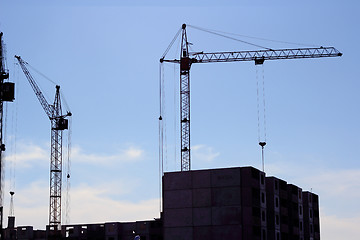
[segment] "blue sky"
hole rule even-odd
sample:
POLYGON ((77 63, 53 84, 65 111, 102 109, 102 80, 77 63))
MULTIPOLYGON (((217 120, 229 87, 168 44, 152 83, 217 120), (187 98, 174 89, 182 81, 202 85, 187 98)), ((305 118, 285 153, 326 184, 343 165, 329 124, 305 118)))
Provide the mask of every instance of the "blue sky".
MULTIPOLYGON (((4 1, 0 2, 0 31, 4 32, 4 39, 7 46, 7 62, 12 81, 16 82, 16 102, 7 105, 6 193, 11 179, 15 179, 15 212, 17 225, 31 225, 43 229, 48 220, 48 200, 50 123, 21 71, 15 66, 14 55, 19 55, 34 67, 60 85, 72 113, 71 214, 70 223, 79 223, 151 219, 159 216, 158 125, 159 109, 159 59, 174 36, 183 23, 215 30, 262 38, 320 46, 333 46, 345 54, 340 58, 270 61, 263 65, 266 92, 267 144, 265 151, 265 168, 267 175, 274 175, 320 195, 322 237, 328 239, 353 239, 360 234, 356 223, 360 222, 359 193, 360 166, 357 143, 359 132, 359 76, 357 44, 360 38, 356 25, 360 20, 358 15, 359 5, 355 0, 346 4, 335 1, 303 1, 296 3, 285 1, 221 1, 151 1, 70 1, 4 1), (15 169, 15 177, 11 178, 12 169, 15 169)), ((191 121, 192 169, 199 169, 249 165, 261 168, 260 149, 258 145, 256 91, 256 68, 252 62, 193 65, 191 72, 191 121)), ((178 116, 178 67, 165 63, 166 145, 165 171, 180 170, 178 147, 179 132, 176 120, 178 116)), ((188 38, 194 51, 216 51, 251 50, 256 48, 188 28, 188 38)), ((296 48, 300 45, 251 40, 255 43, 273 48, 296 48)), ((52 102, 55 87, 34 74, 46 94, 52 102)), ((175 45, 168 55, 169 59, 177 57, 175 45)), ((9 204, 9 194, 5 194, 5 215, 9 204)))

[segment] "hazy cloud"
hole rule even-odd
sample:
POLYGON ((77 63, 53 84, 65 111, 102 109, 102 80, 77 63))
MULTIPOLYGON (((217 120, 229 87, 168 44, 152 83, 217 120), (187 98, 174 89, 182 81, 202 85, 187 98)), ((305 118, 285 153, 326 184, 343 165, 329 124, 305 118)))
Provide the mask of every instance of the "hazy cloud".
POLYGON ((360 199, 360 191, 353 191, 356 189, 360 189, 360 169, 343 169, 335 170, 331 169, 333 170, 328 170, 315 175, 308 176, 303 181, 309 184, 315 184, 317 188, 327 192, 329 195, 333 195, 335 197, 342 196, 346 195, 346 197, 360 199))
POLYGON ((75 147, 72 149, 71 158, 74 161, 84 162, 91 163, 97 163, 101 162, 102 164, 106 163, 121 162, 132 162, 142 160, 144 157, 144 150, 139 148, 135 146, 131 146, 124 149, 120 149, 117 153, 111 154, 106 154, 88 153, 84 152, 80 147, 75 147))
POLYGON ((152 219, 159 216, 159 199, 140 199, 136 201, 115 200, 105 196, 111 193, 109 188, 106 192, 102 187, 89 187, 83 188, 78 188, 73 190, 71 197, 71 206, 72 211, 71 216, 71 222, 83 223, 84 222, 95 222, 118 221, 134 221, 152 219))
POLYGON ((333 215, 329 216, 325 215, 321 215, 320 217, 320 221, 321 221, 320 225, 321 231, 320 229, 321 239, 336 240, 340 239, 353 240, 357 240, 359 237, 359 227, 360 217, 348 218, 343 218, 333 215))
MULTIPOLYGON (((71 189, 70 214, 70 224, 80 223, 99 223, 115 221, 134 221, 151 219, 159 217, 159 199, 140 199, 136 201, 115 200, 109 197, 116 188, 114 189, 115 184, 110 184, 107 188, 102 185, 92 186, 84 185, 71 189)), ((25 226, 32 225, 36 229, 45 229, 45 225, 48 224, 49 196, 48 198, 49 190, 46 182, 35 182, 26 188, 22 189, 18 189, 14 196, 16 223, 17 226, 25 226)), ((65 207, 63 204, 62 208, 63 224, 65 221, 65 207)), ((5 208, 8 208, 8 200, 6 200, 5 208)), ((65 203, 65 195, 63 192, 63 203, 65 203)))
POLYGON ((197 159, 203 161, 210 162, 220 155, 220 153, 218 152, 214 152, 213 148, 205 145, 203 144, 199 145, 192 146, 192 155, 194 159, 197 159))
MULTIPOLYGON (((71 160, 75 161, 91 163, 97 163, 101 162, 102 164, 106 163, 119 162, 130 162, 142 160, 144 157, 144 150, 136 146, 131 146, 119 150, 113 154, 102 154, 85 152, 81 147, 73 147, 71 151, 71 160)), ((31 167, 34 163, 45 162, 43 161, 50 162, 50 146, 43 146, 30 143, 18 142, 16 151, 12 150, 9 155, 5 155, 5 161, 17 163, 17 167, 31 167)), ((63 148, 63 159, 65 159, 67 152, 63 148)))
POLYGON ((50 149, 50 147, 48 151, 44 148, 48 146, 42 146, 31 143, 32 142, 26 143, 22 141, 18 142, 16 151, 12 149, 11 150, 9 154, 10 155, 5 155, 5 160, 9 162, 13 162, 22 167, 30 167, 31 164, 45 161, 49 161, 50 157, 50 152, 49 154, 50 149))

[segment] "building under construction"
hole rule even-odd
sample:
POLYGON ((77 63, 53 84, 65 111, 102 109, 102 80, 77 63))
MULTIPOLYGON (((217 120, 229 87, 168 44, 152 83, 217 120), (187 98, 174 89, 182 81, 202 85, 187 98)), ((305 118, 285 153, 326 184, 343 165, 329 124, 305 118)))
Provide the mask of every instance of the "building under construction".
MULTIPOLYGON (((130 240, 134 239, 149 240, 193 240, 197 239, 220 240, 236 239, 253 240, 315 240, 320 239, 319 208, 319 202, 318 195, 308 191, 304 191, 299 187, 275 177, 266 177, 265 173, 253 167, 238 167, 232 168, 170 172, 165 173, 163 177, 163 210, 161 218, 147 221, 125 222, 114 222, 94 224, 66 225, 61 226, 61 239, 82 240, 88 239, 99 240, 130 240)), ((29 239, 33 240, 48 239, 50 229, 44 230, 35 230, 30 226, 19 226, 9 225, 5 230, 5 239, 29 239)), ((10 223, 15 223, 13 219, 10 223)))

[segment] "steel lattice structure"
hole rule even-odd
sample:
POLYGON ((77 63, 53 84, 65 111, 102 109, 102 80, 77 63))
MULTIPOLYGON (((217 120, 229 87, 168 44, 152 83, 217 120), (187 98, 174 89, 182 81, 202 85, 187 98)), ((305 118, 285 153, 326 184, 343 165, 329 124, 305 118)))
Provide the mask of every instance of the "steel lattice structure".
MULTIPOLYGON (((2 231, 3 227, 3 194, 4 196, 3 187, 3 177, 4 179, 3 172, 3 159, 2 152, 5 151, 5 147, 3 144, 3 102, 1 99, 0 104, 0 155, 0 229, 1 239, 3 239, 3 235, 2 231)), ((5 68, 5 64, 4 47, 2 37, 3 37, 3 33, 1 31, 0 36, 0 66, 0 85, 2 85, 4 80, 8 78, 10 76, 5 68)))
POLYGON ((190 66, 188 62, 189 56, 187 37, 185 29, 186 25, 183 25, 182 38, 181 45, 182 55, 181 59, 182 59, 180 70, 180 106, 182 110, 181 113, 181 171, 186 171, 190 170, 190 66))
POLYGON ((192 53, 193 58, 191 60, 192 63, 199 63, 222 62, 247 61, 256 61, 257 63, 261 63, 261 61, 269 60, 292 59, 314 58, 329 57, 337 57, 343 55, 333 47, 322 47, 318 48, 309 48, 287 49, 280 49, 276 50, 268 49, 270 50, 247 51, 228 52, 200 53, 192 53))
POLYGON ((3 205, 4 187, 3 160, 3 156, 2 152, 5 151, 5 146, 3 136, 3 102, 12 102, 14 99, 14 83, 4 82, 9 78, 9 74, 8 70, 5 65, 5 47, 3 41, 3 34, 4 33, 0 32, 0 235, 0 239, 3 239, 4 235, 3 234, 3 205))
POLYGON ((51 106, 47 101, 26 66, 28 64, 19 57, 20 56, 15 56, 17 59, 23 71, 35 93, 40 103, 51 122, 51 146, 50 169, 50 197, 49 218, 49 222, 50 230, 56 231, 60 230, 61 220, 61 202, 62 180, 62 134, 63 130, 68 129, 68 121, 66 117, 73 115, 69 112, 65 115, 62 114, 61 102, 60 93, 60 86, 56 85, 56 90, 54 103, 51 106))
POLYGON ((52 106, 52 111, 51 118, 49 117, 51 121, 51 150, 50 173, 50 197, 49 220, 49 225, 57 226, 61 224, 61 200, 62 178, 62 130, 59 126, 59 120, 61 119, 62 113, 60 95, 60 91, 59 93, 60 86, 56 86, 56 91, 54 103, 52 106))
POLYGON ((279 49, 275 50, 271 49, 246 51, 220 52, 213 52, 207 53, 201 52, 189 53, 188 48, 189 43, 187 41, 186 24, 182 24, 182 31, 181 52, 180 59, 165 59, 164 55, 160 60, 160 62, 180 63, 180 99, 181 133, 181 171, 188 171, 191 169, 190 152, 190 68, 193 63, 207 63, 224 62, 247 61, 253 61, 257 64, 263 64, 265 60, 297 59, 332 57, 339 57, 343 54, 333 47, 306 48, 286 49, 279 49))

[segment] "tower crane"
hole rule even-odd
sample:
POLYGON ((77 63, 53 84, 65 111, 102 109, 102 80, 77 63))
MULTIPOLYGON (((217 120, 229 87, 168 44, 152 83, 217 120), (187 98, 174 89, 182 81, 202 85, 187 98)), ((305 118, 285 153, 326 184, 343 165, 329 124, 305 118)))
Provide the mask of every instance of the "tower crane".
POLYGON ((3 34, 4 33, 0 32, 0 239, 3 239, 3 193, 4 195, 3 188, 3 177, 4 179, 3 172, 3 156, 2 152, 5 151, 5 145, 3 142, 3 102, 12 102, 14 99, 14 83, 3 81, 9 78, 9 73, 6 68, 5 61, 5 47, 3 41, 3 34))
POLYGON ((32 76, 26 66, 29 64, 23 60, 20 56, 15 56, 39 101, 46 114, 51 122, 51 146, 50 169, 50 197, 49 222, 50 230, 54 232, 60 230, 61 218, 61 199, 62 177, 62 131, 68 129, 68 119, 65 119, 73 114, 68 112, 63 116, 62 111, 60 93, 60 86, 56 85, 55 99, 53 104, 49 104, 32 76))
MULTIPOLYGON (((189 52, 189 42, 187 41, 186 24, 183 24, 181 30, 181 46, 180 59, 165 59, 165 55, 171 46, 169 46, 159 62, 167 62, 180 64, 180 100, 181 148, 181 171, 190 171, 191 166, 190 157, 190 69, 193 63, 199 63, 232 62, 241 61, 254 61, 256 65, 263 64, 265 60, 298 59, 311 58, 334 57, 342 56, 342 53, 333 47, 304 48, 288 49, 270 49, 247 51, 217 52, 211 52, 207 53, 203 52, 189 52)), ((264 142, 259 142, 260 146, 264 145, 264 142)), ((175 36, 171 44, 173 44, 176 38, 175 36)))

